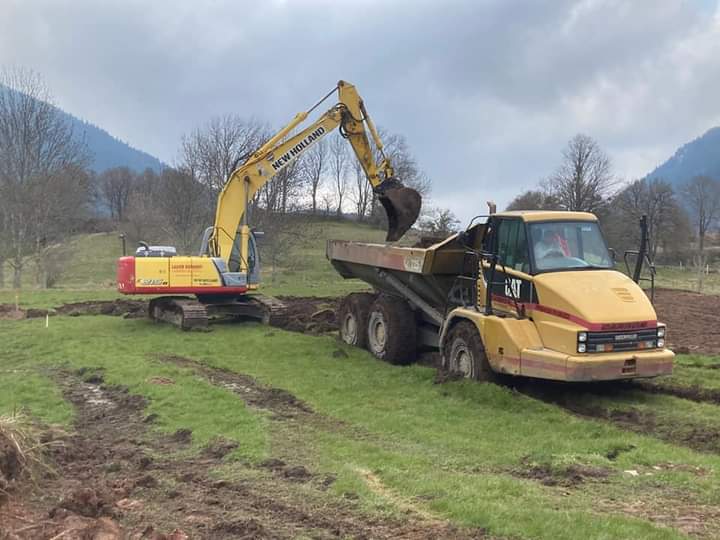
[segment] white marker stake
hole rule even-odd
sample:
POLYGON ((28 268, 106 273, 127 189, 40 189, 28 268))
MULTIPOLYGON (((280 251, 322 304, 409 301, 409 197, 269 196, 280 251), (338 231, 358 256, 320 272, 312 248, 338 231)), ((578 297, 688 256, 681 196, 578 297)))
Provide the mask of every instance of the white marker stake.
POLYGON ((49 314, 46 314, 46 322, 45 327, 48 328, 49 326, 49 314))

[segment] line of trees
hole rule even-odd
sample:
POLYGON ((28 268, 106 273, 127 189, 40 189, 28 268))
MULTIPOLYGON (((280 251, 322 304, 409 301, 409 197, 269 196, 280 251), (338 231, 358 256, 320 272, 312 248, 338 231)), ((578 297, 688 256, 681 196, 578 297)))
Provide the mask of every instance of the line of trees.
POLYGON ((570 140, 563 151, 560 165, 554 173, 540 182, 537 188, 520 193, 508 206, 508 210, 532 209, 586 211, 595 213, 600 219, 609 242, 618 252, 637 247, 639 243, 638 219, 642 215, 647 215, 651 242, 649 248, 652 258, 660 256, 692 261, 699 270, 698 288, 702 289, 702 271, 707 263, 706 242, 709 233, 720 225, 720 180, 701 175, 690 178, 676 191, 670 183, 661 178, 645 178, 623 184, 614 174, 609 158, 593 138, 579 133, 570 140), (690 246, 694 237, 697 250, 691 254, 690 246))

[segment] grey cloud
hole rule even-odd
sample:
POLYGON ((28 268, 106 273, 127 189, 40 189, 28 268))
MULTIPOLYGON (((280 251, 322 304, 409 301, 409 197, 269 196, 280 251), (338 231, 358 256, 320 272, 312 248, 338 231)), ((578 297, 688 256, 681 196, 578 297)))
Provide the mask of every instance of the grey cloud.
POLYGON ((5 5, 0 22, 0 64, 27 64, 45 75, 60 106, 171 162, 183 134, 212 115, 230 112, 261 118, 280 126, 343 78, 356 83, 377 123, 406 136, 421 165, 434 180, 433 201, 453 209, 465 219, 484 208, 484 201, 492 197, 502 204, 553 170, 565 141, 579 130, 597 138, 614 159, 618 174, 628 177, 643 174, 679 145, 720 121, 720 75, 720 26, 712 11, 681 0, 628 2, 613 0, 399 2, 372 0, 340 1, 208 2, 72 2, 1 0, 5 5))

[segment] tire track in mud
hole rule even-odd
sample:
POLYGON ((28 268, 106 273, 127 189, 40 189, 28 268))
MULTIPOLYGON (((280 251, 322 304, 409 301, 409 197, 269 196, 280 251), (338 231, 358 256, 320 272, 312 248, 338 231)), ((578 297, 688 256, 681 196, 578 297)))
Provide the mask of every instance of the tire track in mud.
MULTIPOLYGON (((459 529, 447 522, 429 521, 415 514, 399 519, 373 516, 362 513, 356 501, 346 500, 329 501, 322 493, 329 485, 328 480, 301 467, 290 467, 277 460, 268 460, 259 466, 245 465, 257 471, 249 478, 234 481, 214 478, 209 474, 238 443, 218 438, 197 454, 189 457, 172 457, 189 448, 191 437, 189 430, 180 430, 173 435, 159 436, 149 430, 154 417, 145 414, 146 398, 130 394, 124 387, 104 385, 101 374, 55 372, 54 376, 65 396, 75 407, 74 433, 62 436, 62 444, 50 446, 57 476, 43 478, 42 491, 17 497, 9 508, 11 513, 5 522, 12 539, 62 538, 69 540, 101 537, 105 540, 135 539, 230 538, 284 539, 305 536, 316 538, 367 538, 390 539, 488 538, 482 529, 459 529), (307 488, 295 489, 298 483, 304 483, 307 488)), ((290 415, 308 416, 315 413, 287 392, 254 387, 246 379, 242 384, 257 401, 286 419, 290 415)))
MULTIPOLYGON (((159 355, 158 360, 192 370, 212 384, 238 394, 241 399, 251 407, 269 413, 271 420, 285 422, 295 430, 306 432, 309 427, 351 436, 355 440, 361 439, 371 440, 388 447, 387 441, 381 441, 377 436, 337 419, 325 416, 315 411, 307 404, 286 390, 263 385, 251 376, 224 369, 212 367, 192 359, 174 355, 159 355)), ((376 538, 405 538, 409 539, 422 538, 455 538, 459 539, 480 538, 490 538, 483 529, 457 528, 445 520, 439 519, 420 509, 408 504, 398 506, 413 524, 407 532, 400 528, 388 533, 374 525, 375 521, 371 519, 367 523, 372 526, 366 531, 353 530, 338 531, 337 537, 376 538)), ((294 481, 319 477, 301 465, 290 465, 277 458, 270 458, 261 463, 261 467, 270 469, 276 477, 281 477, 294 481)), ((335 474, 321 475, 319 480, 321 489, 326 489, 334 480, 335 474)), ((330 515, 330 523, 334 523, 336 529, 342 522, 330 515)), ((346 494, 353 499, 355 494, 346 494)), ((390 502, 395 503, 395 499, 389 498, 390 502)))
POLYGON ((650 410, 627 405, 614 407, 593 403, 593 399, 602 398, 625 397, 637 391, 671 396, 702 403, 719 404, 712 392, 705 395, 702 390, 642 381, 595 383, 589 383, 580 387, 559 382, 532 380, 521 380, 503 381, 512 389, 522 394, 557 406, 580 417, 605 421, 621 429, 648 436, 704 453, 720 454, 720 425, 716 426, 693 422, 693 418, 684 418, 682 423, 675 422, 673 418, 667 418, 650 410))

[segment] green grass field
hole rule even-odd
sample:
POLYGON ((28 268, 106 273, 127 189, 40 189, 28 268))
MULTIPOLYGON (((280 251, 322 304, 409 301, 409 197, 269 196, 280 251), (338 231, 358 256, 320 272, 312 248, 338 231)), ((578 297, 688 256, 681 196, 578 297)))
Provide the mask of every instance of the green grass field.
MULTIPOLYGON (((153 429, 167 434, 182 428, 192 430, 193 449, 198 450, 219 435, 240 443, 216 475, 229 478, 241 475, 248 465, 273 457, 302 464, 312 471, 337 477, 328 493, 339 501, 353 493, 369 515, 405 516, 410 511, 463 526, 481 527, 497 537, 532 539, 655 539, 720 537, 720 447, 697 433, 720 434, 720 406, 629 386, 610 391, 579 386, 537 393, 498 384, 457 381, 435 384, 435 369, 422 366, 396 367, 377 361, 364 351, 343 346, 332 336, 310 336, 257 325, 216 325, 210 333, 186 333, 141 319, 99 316, 63 317, 51 317, 48 329, 43 318, 0 322, 0 414, 22 409, 43 423, 70 425, 75 413, 56 384, 56 371, 102 371, 105 383, 118 384, 148 398, 147 414, 158 415, 153 429), (162 361, 168 354, 253 377, 268 387, 286 390, 312 408, 320 420, 300 426, 275 421, 264 411, 251 407, 232 390, 211 383, 192 369, 162 361), (687 519, 701 512, 702 527, 689 528, 687 519), (174 383, 160 386, 151 381, 163 377, 174 383)), ((293 251, 264 290, 273 295, 334 296, 363 287, 362 283, 341 280, 324 258, 325 238, 381 241, 383 232, 347 223, 316 223, 304 242, 293 251)), ((111 286, 120 243, 114 234, 76 238, 70 247, 73 262, 57 290, 0 290, 0 303, 18 303, 27 307, 52 307, 66 302, 117 297, 111 286)), ((674 376, 661 380, 663 385, 720 390, 720 358, 679 356, 674 376)))
MULTIPOLYGON (((217 326, 211 333, 185 333, 146 321, 98 316, 53 318, 48 329, 42 320, 4 321, 0 386, 0 413, 23 408, 45 422, 68 423, 73 412, 52 382, 53 368, 102 370, 106 382, 119 384, 149 398, 148 412, 158 414, 157 429, 171 433, 180 428, 192 429, 194 445, 201 447, 217 435, 238 441, 237 466, 269 457, 291 455, 313 470, 338 475, 332 488, 337 497, 349 491, 359 494, 370 512, 400 512, 395 499, 377 494, 366 483, 363 471, 371 471, 396 498, 410 501, 424 512, 464 525, 485 527, 494 534, 522 538, 682 538, 681 534, 623 510, 622 501, 639 501, 658 512, 665 504, 720 506, 717 474, 720 469, 720 457, 622 429, 602 421, 578 417, 550 403, 521 394, 501 385, 466 382, 434 383, 434 369, 419 366, 395 367, 376 361, 366 352, 341 346, 334 338, 294 334, 253 324, 217 326), (261 383, 290 392, 324 417, 341 422, 342 430, 325 423, 289 435, 286 428, 247 408, 237 395, 197 377, 192 370, 163 363, 159 355, 176 355, 257 378, 261 383), (522 476, 536 466, 563 477, 571 468, 592 467, 605 472, 600 480, 591 478, 572 487, 548 486, 522 476), (149 383, 153 377, 171 378, 175 384, 159 385, 149 383), (339 359, 332 354, 340 348, 348 355, 339 359), (639 476, 628 476, 627 471, 639 471, 639 476)), ((619 396, 583 394, 586 405, 653 410, 658 416, 669 415, 671 421, 718 427, 717 406, 631 390, 619 396)), ((697 359, 690 358, 678 368, 677 381, 686 383, 697 359)), ((232 474, 232 462, 222 474, 232 474)))

